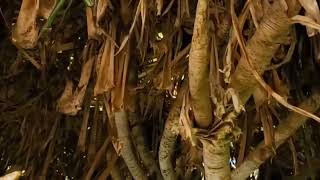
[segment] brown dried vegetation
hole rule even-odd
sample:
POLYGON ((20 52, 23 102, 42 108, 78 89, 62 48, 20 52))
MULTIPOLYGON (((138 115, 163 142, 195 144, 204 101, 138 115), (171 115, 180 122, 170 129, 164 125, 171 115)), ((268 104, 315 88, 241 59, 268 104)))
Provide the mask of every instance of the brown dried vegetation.
POLYGON ((320 106, 319 74, 320 70, 320 12, 317 0, 167 0, 119 0, 85 0, 81 1, 67 0, 1 0, 0 8, 0 175, 10 179, 123 179, 155 179, 159 180, 190 179, 226 180, 233 179, 320 179, 320 142, 318 110, 320 106))

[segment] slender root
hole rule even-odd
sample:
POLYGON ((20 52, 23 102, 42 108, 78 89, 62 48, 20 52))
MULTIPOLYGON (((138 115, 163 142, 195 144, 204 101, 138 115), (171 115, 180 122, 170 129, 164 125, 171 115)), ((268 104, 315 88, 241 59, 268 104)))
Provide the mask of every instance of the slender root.
POLYGON ((212 120, 212 107, 210 98, 209 77, 209 36, 207 24, 208 24, 207 20, 208 2, 207 0, 199 0, 197 7, 194 28, 189 59, 189 87, 191 96, 193 111, 197 125, 202 128, 206 128, 211 124, 212 120))
POLYGON ((165 124, 165 128, 161 140, 159 150, 159 160, 160 168, 162 175, 165 180, 172 180, 177 179, 177 177, 174 168, 172 164, 172 156, 174 153, 174 149, 176 142, 177 137, 179 134, 179 121, 180 113, 182 105, 183 95, 185 93, 179 92, 178 96, 171 109, 165 124))
MULTIPOLYGON (((237 180, 242 180, 246 179, 249 175, 269 158, 274 154, 273 148, 267 147, 263 141, 255 149, 255 150, 251 152, 240 166, 235 169, 232 173, 232 179, 237 180)), ((298 128, 304 124, 308 117, 298 114, 292 111, 287 118, 276 128, 275 133, 275 141, 274 139, 275 147, 277 148, 286 141, 289 137, 293 135, 298 128)), ((320 94, 318 93, 313 95, 308 99, 300 104, 299 108, 304 109, 310 112, 316 112, 320 107, 320 94)))
POLYGON ((135 155, 129 133, 129 124, 127 116, 127 114, 124 110, 119 112, 115 112, 115 122, 117 130, 118 135, 118 139, 120 143, 121 147, 120 154, 124 160, 128 168, 134 179, 141 180, 146 180, 147 178, 146 174, 141 167, 137 158, 135 155))

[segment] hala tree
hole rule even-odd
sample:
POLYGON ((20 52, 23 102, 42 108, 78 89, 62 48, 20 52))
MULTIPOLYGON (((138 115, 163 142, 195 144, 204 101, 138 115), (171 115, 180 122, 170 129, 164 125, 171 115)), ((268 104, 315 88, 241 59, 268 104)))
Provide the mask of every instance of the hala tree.
POLYGON ((319 129, 317 112, 320 100, 318 84, 320 13, 317 0, 254 0, 248 1, 220 0, 157 0, 153 1, 141 0, 136 1, 122 0, 86 0, 82 2, 70 0, 25 0, 21 2, 4 0, 1 4, 1 15, 3 22, 1 32, 1 86, 0 90, 1 152, 0 166, 3 174, 22 176, 29 178, 55 179, 63 177, 74 179, 203 179, 215 180, 234 179, 273 179, 314 178, 319 177, 319 129))

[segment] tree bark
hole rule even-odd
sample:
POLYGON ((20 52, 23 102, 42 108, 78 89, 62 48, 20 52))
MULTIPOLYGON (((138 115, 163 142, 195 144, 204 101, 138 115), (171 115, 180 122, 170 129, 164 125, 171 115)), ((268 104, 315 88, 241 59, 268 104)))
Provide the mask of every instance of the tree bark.
MULTIPOLYGON (((237 180, 243 180, 247 178, 250 174, 269 158, 273 155, 273 150, 269 147, 265 145, 265 142, 261 142, 246 158, 243 163, 232 172, 232 179, 237 180)), ((299 127, 303 125, 308 118, 297 113, 291 112, 285 121, 281 122, 277 128, 276 128, 274 137, 275 139, 275 144, 276 148, 277 148, 286 141, 289 137, 293 135, 299 127)), ((320 107, 320 93, 318 92, 313 94, 310 98, 300 104, 299 108, 306 110, 310 112, 316 112, 320 107)))
POLYGON ((177 177, 174 168, 172 164, 172 156, 174 153, 175 146, 177 137, 179 134, 179 121, 182 104, 184 93, 180 91, 177 98, 172 106, 165 124, 163 135, 161 139, 159 150, 159 161, 161 173, 164 179, 167 180, 173 180, 177 179, 177 177))
POLYGON ((193 111, 197 125, 202 128, 206 128, 211 124, 212 120, 212 107, 210 98, 209 75, 209 42, 208 23, 207 18, 208 20, 207 10, 208 12, 208 0, 198 0, 197 8, 192 39, 191 48, 189 58, 189 87, 191 96, 193 111))
POLYGON ((205 172, 205 179, 208 180, 230 180, 231 178, 229 161, 230 157, 230 141, 223 139, 219 140, 215 140, 212 142, 204 140, 202 140, 203 148, 203 160, 205 172))
POLYGON ((139 180, 146 180, 147 178, 146 174, 141 167, 137 157, 136 156, 133 148, 131 139, 129 133, 129 124, 127 114, 125 111, 118 111, 120 112, 115 112, 115 122, 117 130, 118 135, 118 139, 121 147, 120 152, 120 154, 124 160, 128 168, 134 179, 139 180))
MULTIPOLYGON (((291 25, 290 20, 285 11, 283 7, 278 3, 274 2, 273 6, 265 14, 263 19, 259 25, 255 33, 249 41, 246 47, 248 53, 248 57, 251 61, 254 66, 256 71, 261 75, 267 68, 270 64, 272 58, 281 44, 285 43, 288 39, 288 34, 289 34, 291 25)), ((234 73, 231 78, 231 82, 230 87, 234 89, 238 92, 239 98, 242 104, 246 103, 252 94, 255 89, 259 84, 251 72, 250 67, 247 61, 243 55, 238 64, 234 73)))

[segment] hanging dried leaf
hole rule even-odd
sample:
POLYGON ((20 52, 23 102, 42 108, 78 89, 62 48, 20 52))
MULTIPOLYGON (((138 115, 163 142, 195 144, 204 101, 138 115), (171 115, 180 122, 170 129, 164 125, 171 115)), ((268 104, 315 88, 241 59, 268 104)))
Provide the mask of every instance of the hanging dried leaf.
POLYGON ((141 24, 140 37, 139 44, 141 43, 144 36, 145 25, 147 13, 147 9, 148 9, 147 5, 146 0, 140 0, 142 1, 141 4, 140 17, 141 15, 141 24))
MULTIPOLYGON (((115 72, 114 67, 114 56, 115 46, 113 42, 109 39, 107 39, 104 44, 101 48, 103 48, 103 53, 101 58, 101 62, 99 67, 99 71, 98 71, 96 84, 94 88, 94 95, 96 95, 104 93, 112 89, 115 85, 114 72, 115 72)), ((110 33, 113 38, 115 38, 116 28, 111 22, 111 28, 110 33)))
POLYGON ((109 0, 98 0, 96 14, 96 22, 98 26, 99 23, 102 19, 106 13, 107 8, 110 2, 109 0))
POLYGON ((157 16, 158 14, 158 16, 162 14, 161 13, 163 6, 163 0, 156 0, 157 16))
MULTIPOLYGON (((65 90, 59 100, 58 105, 57 107, 59 112, 62 112, 66 114, 72 115, 76 115, 79 110, 81 110, 81 108, 83 101, 91 75, 91 73, 94 61, 95 60, 91 51, 88 61, 83 64, 82 69, 80 80, 76 89, 73 92, 73 85, 72 81, 68 80, 66 86, 65 85, 65 90)), ((86 54, 88 49, 84 49, 84 54, 86 54)))
MULTIPOLYGON (((303 6, 306 11, 305 12, 305 16, 311 18, 317 22, 318 23, 320 23, 320 13, 318 4, 316 0, 299 0, 301 5, 303 6)), ((318 31, 314 29, 307 27, 307 32, 309 37, 313 36, 319 32, 319 29, 318 31)))
POLYGON ((14 29, 12 35, 12 42, 20 47, 27 49, 29 49, 35 47, 37 42, 38 36, 39 26, 38 26, 36 21, 39 8, 39 0, 23 0, 21 6, 15 28, 14 29))
POLYGON ((83 65, 82 70, 82 71, 79 83, 77 88, 74 94, 74 103, 76 107, 81 107, 84 97, 89 81, 90 77, 91 77, 91 73, 94 60, 94 57, 90 57, 90 59, 83 65))
POLYGON ((97 22, 96 22, 93 14, 93 9, 89 7, 86 7, 86 13, 87 23, 87 27, 88 39, 99 39, 99 30, 97 26, 96 27, 97 22))
POLYGON ((73 103, 73 84, 71 80, 67 80, 66 83, 64 91, 62 95, 58 101, 57 108, 58 111, 66 114, 75 115, 77 113, 78 109, 76 109, 73 103))
POLYGON ((115 77, 115 86, 111 91, 111 96, 112 108, 117 111, 120 110, 122 110, 124 107, 124 97, 126 85, 127 76, 129 60, 130 56, 130 48, 129 43, 124 47, 124 51, 121 51, 118 55, 115 60, 115 73, 114 71, 115 77))
POLYGON ((184 139, 189 139, 193 147, 194 146, 196 145, 196 141, 195 137, 192 132, 193 125, 192 121, 189 116, 189 110, 191 107, 190 101, 189 98, 189 92, 186 91, 184 97, 181 108, 180 116, 179 120, 182 126, 181 127, 181 133, 184 139))
POLYGON ((39 7, 38 15, 43 18, 48 19, 48 18, 52 12, 57 2, 57 0, 40 0, 39 7))
POLYGON ((291 18, 293 24, 294 23, 298 23, 310 28, 314 28, 315 29, 320 30, 320 24, 319 24, 316 22, 311 18, 306 16, 297 15, 291 18))
POLYGON ((267 105, 265 104, 261 106, 257 109, 257 117, 261 119, 260 120, 262 123, 263 131, 264 135, 265 145, 271 148, 275 151, 274 148, 275 148, 274 139, 274 131, 272 119, 271 115, 267 108, 267 105))
POLYGON ((317 23, 320 23, 320 13, 318 4, 316 0, 299 0, 300 3, 305 10, 307 14, 308 13, 317 23))

